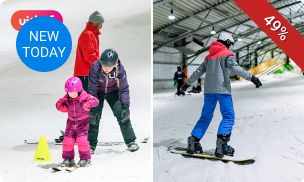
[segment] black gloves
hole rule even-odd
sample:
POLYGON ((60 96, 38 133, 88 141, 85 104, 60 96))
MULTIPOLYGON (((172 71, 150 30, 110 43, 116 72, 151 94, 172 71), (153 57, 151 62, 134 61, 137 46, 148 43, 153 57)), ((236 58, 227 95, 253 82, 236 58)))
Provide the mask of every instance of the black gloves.
POLYGON ((94 107, 90 109, 88 116, 89 116, 90 124, 94 124, 92 125, 96 124, 96 121, 101 118, 98 116, 98 111, 97 113, 98 107, 99 106, 95 107, 94 107))
POLYGON ((124 104, 122 105, 121 118, 121 123, 120 121, 121 124, 125 123, 129 120, 130 116, 129 105, 128 104, 124 104))
POLYGON ((262 86, 262 84, 258 78, 253 75, 252 74, 251 81, 252 82, 256 85, 256 88, 260 88, 258 87, 262 86))
POLYGON ((184 93, 186 91, 188 87, 189 87, 191 86, 186 83, 184 83, 181 87, 181 89, 184 93))

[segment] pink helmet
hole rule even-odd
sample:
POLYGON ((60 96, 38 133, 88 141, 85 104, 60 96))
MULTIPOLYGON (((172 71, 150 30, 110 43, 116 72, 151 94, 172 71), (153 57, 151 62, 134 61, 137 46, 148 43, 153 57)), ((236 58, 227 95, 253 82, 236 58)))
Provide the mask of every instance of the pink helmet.
POLYGON ((73 92, 80 92, 82 89, 82 84, 81 80, 77 77, 72 77, 68 79, 65 84, 65 91, 68 92, 72 93, 73 92))

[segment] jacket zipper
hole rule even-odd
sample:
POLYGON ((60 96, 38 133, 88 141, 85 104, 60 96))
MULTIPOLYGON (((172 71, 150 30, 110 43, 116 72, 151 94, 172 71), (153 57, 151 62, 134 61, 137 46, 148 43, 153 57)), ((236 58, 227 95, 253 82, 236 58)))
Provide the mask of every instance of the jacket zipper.
POLYGON ((105 75, 107 76, 106 81, 107 79, 106 84, 105 93, 107 93, 108 80, 107 77, 108 79, 108 73, 105 75))
MULTIPOLYGON (((75 109, 75 98, 73 101, 74 114, 74 118, 76 118, 75 109)), ((76 120, 75 122, 75 129, 76 127, 76 120)))

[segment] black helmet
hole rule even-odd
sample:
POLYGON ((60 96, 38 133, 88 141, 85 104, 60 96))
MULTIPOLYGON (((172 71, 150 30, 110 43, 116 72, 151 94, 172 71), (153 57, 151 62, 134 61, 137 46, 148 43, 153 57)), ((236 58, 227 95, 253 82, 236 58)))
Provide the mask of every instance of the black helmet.
POLYGON ((113 49, 108 49, 106 50, 102 53, 100 57, 100 61, 101 65, 108 67, 111 67, 116 65, 118 61, 118 56, 117 52, 113 49))

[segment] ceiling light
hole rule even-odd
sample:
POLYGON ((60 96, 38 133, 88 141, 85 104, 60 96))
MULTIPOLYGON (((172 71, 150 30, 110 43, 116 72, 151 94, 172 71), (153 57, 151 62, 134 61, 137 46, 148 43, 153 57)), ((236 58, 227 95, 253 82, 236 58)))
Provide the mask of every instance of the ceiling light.
POLYGON ((211 32, 209 32, 213 35, 216 34, 216 31, 214 31, 214 26, 211 32))
POLYGON ((257 44, 261 44, 263 42, 259 41, 258 40, 257 44))
POLYGON ((242 41, 242 38, 240 37, 239 36, 238 41, 242 41))
POLYGON ((174 20, 175 18, 174 13, 173 15, 173 10, 171 8, 171 14, 167 17, 171 20, 174 20))

